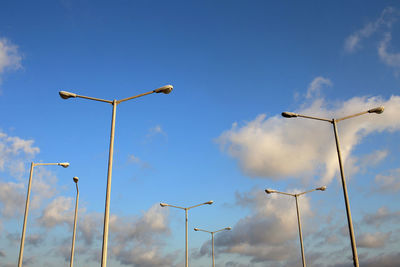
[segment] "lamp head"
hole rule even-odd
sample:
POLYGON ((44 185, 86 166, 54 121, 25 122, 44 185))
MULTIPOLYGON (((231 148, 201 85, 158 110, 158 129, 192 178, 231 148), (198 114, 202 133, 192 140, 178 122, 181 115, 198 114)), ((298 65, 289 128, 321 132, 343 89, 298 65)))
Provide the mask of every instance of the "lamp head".
POLYGON ((161 93, 168 94, 173 90, 173 86, 171 85, 165 85, 165 86, 158 88, 153 91, 156 93, 161 93))
POLYGON ((298 114, 291 112, 282 112, 281 115, 286 118, 289 118, 298 117, 298 114))
POLYGON ((79 179, 76 175, 74 178, 73 176, 73 181, 76 183, 78 183, 79 179))
POLYGON ((199 229, 198 228, 194 228, 194 231, 199 231, 199 229))
POLYGON ((278 190, 269 189, 265 189, 265 191, 267 194, 276 193, 277 191, 278 190))
POLYGON ((316 188, 316 190, 325 191, 327 187, 328 186, 321 186, 323 187, 316 188))
POLYGON ((165 203, 160 203, 161 208, 162 207, 165 207, 169 205, 165 203))
POLYGON ((58 163, 58 165, 63 167, 66 168, 71 164, 67 162, 63 162, 65 163, 58 163))
POLYGON ((383 113, 384 109, 384 107, 382 106, 368 110, 368 113, 374 113, 379 114, 383 113))
POLYGON ((225 230, 231 230, 233 228, 229 227, 226 227, 225 230))
POLYGON ((205 204, 209 204, 209 205, 213 204, 214 201, 212 200, 204 203, 205 204))
POLYGON ((61 98, 66 99, 71 98, 71 97, 75 98, 78 96, 74 93, 73 93, 65 91, 60 91, 59 94, 61 98))

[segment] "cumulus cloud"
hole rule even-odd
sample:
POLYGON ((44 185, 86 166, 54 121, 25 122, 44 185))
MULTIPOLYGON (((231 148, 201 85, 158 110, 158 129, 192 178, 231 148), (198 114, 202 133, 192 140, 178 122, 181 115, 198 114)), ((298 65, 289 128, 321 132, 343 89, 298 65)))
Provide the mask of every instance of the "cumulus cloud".
POLYGON ((400 168, 392 170, 388 171, 388 175, 386 175, 378 174, 375 178, 375 182, 377 186, 377 189, 374 189, 382 193, 396 193, 400 191, 400 168))
POLYGON ((24 189, 23 184, 19 184, 11 182, 4 183, 0 181, 0 211, 1 217, 6 218, 14 218, 19 216, 23 213, 23 209, 25 200, 23 189, 24 189))
POLYGON ((73 199, 61 196, 56 198, 42 211, 42 215, 38 220, 39 223, 46 228, 52 228, 58 225, 64 224, 72 224, 73 220, 73 214, 71 208, 73 204, 73 199))
POLYGON ((391 232, 386 233, 378 232, 376 233, 368 233, 360 235, 357 239, 357 244, 359 247, 370 248, 379 248, 384 247, 384 246, 390 237, 391 233, 391 232))
MULTIPOLYGON (((327 122, 300 118, 286 119, 278 115, 268 118, 264 114, 260 114, 252 121, 248 122, 241 126, 235 122, 230 130, 223 132, 217 140, 223 150, 233 157, 237 159, 242 171, 250 177, 262 177, 270 179, 281 179, 289 176, 302 177, 318 174, 321 178, 323 184, 329 183, 338 171, 337 153, 331 124, 327 122)), ((296 113, 326 118, 338 118, 370 109, 381 105, 385 106, 385 112, 379 115, 369 114, 339 122, 338 129, 343 160, 348 161, 353 160, 351 153, 355 146, 361 142, 364 137, 371 133, 386 131, 392 132, 400 129, 400 123, 396 113, 400 108, 400 96, 393 96, 387 100, 377 97, 355 97, 343 102, 331 105, 322 99, 316 99, 307 107, 295 111, 296 113)))
POLYGON ((362 221, 366 223, 368 225, 372 225, 376 227, 380 227, 382 224, 395 222, 399 220, 400 218, 400 211, 390 211, 387 207, 383 206, 384 207, 380 207, 377 211, 373 213, 369 213, 363 216, 363 220, 362 221))
POLYGON ((361 47, 361 41, 369 37, 376 32, 382 27, 390 28, 397 19, 399 12, 395 8, 391 7, 386 7, 382 12, 379 18, 376 20, 367 24, 361 29, 355 32, 349 36, 345 39, 344 47, 345 51, 350 53, 355 51, 361 47))
POLYGON ((0 171, 7 171, 13 174, 22 173, 24 172, 23 164, 24 160, 29 160, 33 158, 36 154, 40 152, 39 148, 34 146, 34 140, 26 140, 19 137, 14 136, 10 136, 4 132, 0 131, 0 171))
POLYGON ((310 84, 307 90, 307 93, 306 98, 311 98, 317 96, 318 98, 321 89, 325 86, 328 87, 332 86, 332 82, 328 79, 320 76, 318 77, 316 77, 310 84))
POLYGON ((1 74, 2 74, 7 70, 15 70, 21 68, 21 56, 18 50, 18 47, 5 38, 0 38, 0 85, 1 83, 1 74))
POLYGON ((161 251, 162 245, 160 238, 162 236, 168 235, 170 231, 168 224, 168 210, 161 209, 158 204, 154 204, 150 209, 137 218, 130 218, 113 215, 110 219, 110 230, 113 234, 111 250, 113 257, 122 264, 127 265, 148 267, 146 266, 172 266, 175 259, 174 255, 163 255, 161 251))
MULTIPOLYGON (((276 262, 285 261, 299 256, 296 242, 298 239, 298 233, 295 201, 293 197, 272 194, 267 196, 263 190, 255 190, 244 195, 237 193, 237 203, 248 206, 252 211, 250 215, 241 219, 233 226, 231 231, 227 232, 221 232, 215 236, 215 246, 219 253, 231 253, 249 257, 251 263, 264 262, 276 262), (240 202, 244 199, 248 200, 244 203, 240 202)), ((312 214, 307 196, 303 196, 299 198, 301 214, 303 219, 302 222, 306 225, 307 220, 312 214)), ((204 254, 208 251, 209 242, 205 242, 200 252, 204 254)))

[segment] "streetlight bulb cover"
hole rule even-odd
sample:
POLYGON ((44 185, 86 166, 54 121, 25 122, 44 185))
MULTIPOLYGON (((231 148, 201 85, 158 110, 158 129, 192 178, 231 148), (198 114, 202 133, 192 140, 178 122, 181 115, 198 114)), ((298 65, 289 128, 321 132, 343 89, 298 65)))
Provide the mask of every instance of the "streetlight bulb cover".
POLYGON ((209 205, 213 204, 214 201, 212 200, 204 203, 205 204, 209 204, 209 205))
POLYGON ((173 86, 171 85, 165 85, 165 86, 158 88, 153 91, 156 93, 161 93, 168 94, 173 90, 173 86))
POLYGON ((298 114, 291 112, 282 112, 281 115, 286 118, 298 117, 298 114))
POLYGON ((325 191, 327 188, 327 186, 323 186, 318 188, 315 190, 325 191))
POLYGON ((225 230, 231 230, 233 228, 229 227, 226 227, 225 230))
POLYGON ((275 193, 278 191, 271 189, 265 189, 265 192, 268 194, 275 193))
POLYGON ((64 163, 59 163, 57 164, 63 167, 66 168, 71 164, 67 162, 62 162, 64 163))
POLYGON ((165 207, 169 205, 165 203, 160 203, 161 208, 162 207, 165 207))
POLYGON ((65 91, 60 91, 59 94, 61 98, 66 99, 71 98, 71 97, 75 98, 78 96, 74 93, 73 93, 65 91))
POLYGON ((78 183, 79 179, 76 175, 74 178, 73 176, 73 181, 76 183, 78 183))
POLYGON ((384 109, 384 107, 382 106, 368 110, 368 113, 374 113, 379 114, 383 113, 384 109))
POLYGON ((194 228, 194 231, 199 231, 199 229, 198 228, 194 228))

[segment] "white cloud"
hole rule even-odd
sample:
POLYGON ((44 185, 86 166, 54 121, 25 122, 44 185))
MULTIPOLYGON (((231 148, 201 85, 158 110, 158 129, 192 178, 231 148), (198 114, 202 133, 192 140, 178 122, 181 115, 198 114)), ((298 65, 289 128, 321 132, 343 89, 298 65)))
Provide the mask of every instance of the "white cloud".
POLYGON ((376 190, 383 193, 396 193, 400 191, 400 168, 397 169, 391 170, 390 170, 388 175, 384 175, 380 174, 375 177, 375 182, 378 188, 373 191, 375 191, 376 190))
POLYGON ((378 209, 375 213, 367 214, 364 216, 362 221, 369 225, 372 225, 376 227, 380 227, 382 224, 394 222, 398 221, 400 218, 400 211, 390 211, 387 207, 383 206, 378 209))
POLYGON ((6 218, 14 218, 19 216, 23 213, 23 209, 25 205, 25 199, 23 190, 24 188, 23 184, 19 183, 19 184, 11 182, 6 183, 0 182, 0 211, 1 217, 6 218))
POLYGON ((307 93, 306 98, 311 98, 317 96, 318 98, 321 89, 325 86, 329 87, 332 86, 332 82, 328 79, 320 76, 318 77, 316 77, 310 84, 307 90, 307 93))
POLYGON ((23 162, 27 160, 32 159, 36 154, 40 152, 39 148, 33 146, 34 140, 25 140, 15 136, 10 136, 5 133, 0 131, 0 171, 9 171, 15 174, 23 172, 23 162))
MULTIPOLYGON (((303 177, 318 174, 321 178, 323 184, 329 183, 338 171, 337 153, 331 124, 327 122, 298 118, 287 119, 277 115, 269 118, 264 115, 258 115, 254 120, 246 123, 241 127, 235 122, 231 129, 223 132, 217 140, 223 150, 233 157, 237 159, 243 172, 250 177, 264 177, 270 179, 280 179, 290 177, 303 177)), ((329 103, 325 103, 322 99, 317 99, 312 102, 309 107, 302 108, 294 112, 301 114, 325 118, 340 117, 370 109, 381 105, 385 106, 385 112, 379 115, 375 114, 369 114, 339 122, 338 129, 341 146, 343 161, 352 161, 351 153, 355 146, 361 142, 363 137, 373 132, 396 131, 400 129, 400 122, 396 113, 400 108, 400 96, 393 96, 389 99, 385 100, 379 97, 354 97, 342 103, 338 103, 329 108, 329 103)))
MULTIPOLYGON (((0 75, 6 71, 7 70, 15 70, 21 68, 21 56, 18 50, 18 47, 5 38, 0 38, 0 75)), ((0 77, 0 85, 1 83, 1 75, 0 77)))
POLYGON ((128 156, 128 162, 136 164, 141 168, 143 169, 147 169, 151 168, 151 165, 148 163, 142 160, 138 157, 132 154, 128 156))
POLYGON ((388 47, 392 38, 390 33, 389 32, 384 35, 384 37, 379 44, 378 49, 378 54, 381 60, 387 65, 392 67, 399 68, 400 66, 400 53, 392 53, 388 51, 388 47))
POLYGON ((397 20, 398 12, 395 8, 387 7, 382 12, 380 16, 376 21, 368 23, 365 27, 355 32, 346 38, 344 45, 344 50, 350 53, 355 51, 361 47, 361 41, 369 37, 376 32, 383 26, 390 28, 395 21, 397 20))
POLYGON ((73 215, 72 211, 73 199, 61 196, 56 198, 42 211, 42 215, 38 220, 39 223, 46 228, 51 228, 61 224, 72 224, 73 220, 73 215))

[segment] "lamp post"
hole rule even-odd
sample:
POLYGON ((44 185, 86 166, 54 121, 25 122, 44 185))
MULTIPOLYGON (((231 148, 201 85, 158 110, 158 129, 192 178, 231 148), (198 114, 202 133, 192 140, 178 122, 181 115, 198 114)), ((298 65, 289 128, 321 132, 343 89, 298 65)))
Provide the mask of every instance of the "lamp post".
POLYGON ((303 242, 301 225, 300 214, 298 203, 298 197, 305 194, 316 190, 325 191, 327 187, 326 186, 322 186, 311 190, 296 194, 287 193, 285 192, 280 192, 276 190, 271 189, 267 189, 264 191, 268 194, 276 193, 290 196, 295 197, 296 202, 296 206, 298 225, 299 234, 301 250, 302 261, 303 267, 307 267, 306 266, 304 251, 303 242))
POLYGON ((23 257, 24 247, 26 228, 27 220, 29 209, 30 197, 32 178, 33 174, 33 170, 35 166, 54 165, 62 166, 62 167, 66 168, 70 165, 68 162, 58 163, 36 163, 32 162, 31 165, 30 170, 30 174, 28 182, 27 196, 26 201, 23 226, 21 238, 19 256, 18 263, 18 267, 22 267, 23 257))
POLYGON ((70 267, 73 267, 74 255, 75 241, 76 233, 77 217, 78 207, 79 197, 79 193, 78 184, 79 178, 75 176, 74 178, 73 176, 73 181, 75 182, 76 186, 76 193, 77 191, 76 197, 75 212, 74 216, 74 220, 73 233, 71 250, 70 263, 70 267))
POLYGON ((201 231, 206 232, 211 234, 212 238, 212 267, 215 267, 215 263, 214 250, 214 234, 221 231, 227 230, 231 230, 233 228, 229 227, 228 227, 215 231, 209 231, 197 228, 194 228, 194 231, 201 231))
POLYGON ((189 210, 196 207, 208 204, 209 205, 213 204, 213 202, 212 200, 210 201, 196 205, 189 207, 181 207, 168 204, 164 203, 160 203, 160 206, 163 207, 172 207, 185 210, 185 266, 187 267, 189 266, 188 251, 188 210, 189 210))
POLYGON ((113 160, 114 140, 116 109, 117 105, 123 102, 143 96, 148 95, 154 93, 160 93, 169 94, 173 89, 173 85, 167 85, 148 92, 134 96, 119 100, 113 100, 113 101, 96 98, 85 96, 79 95, 74 93, 63 91, 59 92, 60 97, 64 99, 73 98, 82 98, 111 104, 113 107, 111 125, 110 143, 109 150, 107 181, 106 193, 105 208, 104 221, 103 232, 102 255, 101 266, 106 267, 107 263, 107 255, 108 237, 109 221, 110 199, 111 188, 112 168, 113 160))
POLYGON ((354 233, 351 215, 350 206, 348 198, 347 187, 344 173, 339 140, 337 128, 337 122, 338 122, 365 114, 369 113, 373 113, 380 114, 384 111, 384 107, 380 106, 366 111, 347 116, 337 119, 329 119, 310 116, 303 115, 291 112, 283 112, 282 116, 286 118, 302 117, 303 118, 323 121, 328 122, 332 124, 335 137, 338 158, 341 177, 343 191, 345 203, 349 231, 352 250, 353 260, 354 267, 359 267, 359 263, 354 233))

